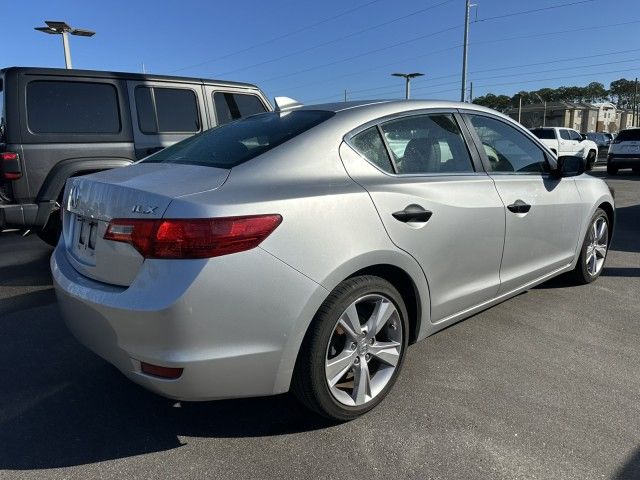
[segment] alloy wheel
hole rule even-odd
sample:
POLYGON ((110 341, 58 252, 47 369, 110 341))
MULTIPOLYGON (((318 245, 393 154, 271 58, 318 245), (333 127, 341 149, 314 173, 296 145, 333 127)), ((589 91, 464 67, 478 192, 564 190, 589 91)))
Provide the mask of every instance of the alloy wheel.
POLYGON ((608 242, 608 226, 606 218, 602 216, 596 218, 590 229, 589 237, 586 253, 586 265, 588 273, 592 276, 595 276, 599 274, 604 264, 607 252, 608 242))
POLYGON ((325 372, 327 384, 334 399, 346 406, 362 406, 380 394, 392 378, 401 357, 404 333, 397 308, 389 298, 379 294, 368 294, 351 303, 341 315, 335 325, 327 347, 325 359, 325 372))

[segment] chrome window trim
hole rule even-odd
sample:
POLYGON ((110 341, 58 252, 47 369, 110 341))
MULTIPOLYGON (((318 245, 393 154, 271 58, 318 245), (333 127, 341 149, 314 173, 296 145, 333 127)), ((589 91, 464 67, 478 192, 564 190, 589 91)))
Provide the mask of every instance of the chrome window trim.
POLYGON ((383 116, 365 123, 353 129, 343 136, 343 140, 356 154, 383 174, 391 177, 400 178, 410 178, 433 177, 437 178, 446 177, 478 177, 487 175, 486 171, 476 171, 472 153, 469 150, 470 146, 467 141, 459 121, 456 117, 456 109, 438 108, 433 109, 420 109, 400 112, 383 116), (448 114, 453 117, 460 130, 460 134, 468 151, 471 165, 474 170, 469 172, 419 173, 415 173, 407 174, 397 173, 395 162, 391 156, 387 142, 381 131, 381 126, 386 123, 407 117, 433 114, 448 114), (372 127, 377 127, 385 146, 389 158, 390 164, 395 171, 392 173, 384 171, 360 153, 355 147, 352 142, 353 137, 372 127))

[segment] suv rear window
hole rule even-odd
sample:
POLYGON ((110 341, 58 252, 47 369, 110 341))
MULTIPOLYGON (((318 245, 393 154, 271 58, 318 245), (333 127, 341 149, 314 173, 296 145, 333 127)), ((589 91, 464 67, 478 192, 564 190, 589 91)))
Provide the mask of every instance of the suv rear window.
POLYGON ((532 129, 531 131, 537 138, 542 139, 554 139, 556 138, 555 134, 555 130, 551 129, 532 129))
POLYGON ((245 117, 259 113, 264 113, 266 109, 258 97, 254 95, 249 95, 226 92, 214 92, 213 97, 218 124, 221 125, 240 118, 245 117))
POLYGON ((615 143, 619 143, 623 141, 640 141, 640 128, 635 129, 623 130, 619 132, 615 139, 615 143))
POLYGON ((166 133, 194 133, 200 131, 199 113, 196 96, 193 90, 187 89, 151 87, 137 87, 135 91, 135 99, 140 131, 147 134, 166 133))
POLYGON ((31 81, 27 86, 27 117, 29 129, 34 133, 51 134, 67 133, 104 134, 112 134, 120 132, 121 126, 116 88, 112 84, 68 81, 38 81, 31 81))
POLYGON ((276 112, 264 113, 219 126, 197 135, 190 137, 147 158, 142 162, 184 164, 208 166, 228 169, 254 158, 282 144, 334 116, 335 112, 311 110, 303 110, 280 113, 276 112))

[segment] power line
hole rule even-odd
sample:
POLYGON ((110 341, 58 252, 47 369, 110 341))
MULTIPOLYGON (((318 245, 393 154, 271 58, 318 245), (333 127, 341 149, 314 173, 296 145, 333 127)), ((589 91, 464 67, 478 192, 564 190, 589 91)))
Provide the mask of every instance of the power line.
MULTIPOLYGON (((558 31, 507 37, 483 41, 474 42, 470 42, 470 45, 475 45, 491 43, 497 43, 515 40, 572 33, 583 31, 617 27, 640 23, 640 19, 613 24, 591 27, 584 27, 573 29, 565 29, 558 31)), ((361 75, 362 72, 376 70, 409 61, 413 61, 419 58, 432 56, 436 54, 463 47, 462 45, 455 45, 455 46, 444 49, 429 52, 421 55, 382 65, 335 77, 301 85, 299 84, 290 89, 294 90, 318 84, 325 84, 329 81, 352 76, 361 75)), ((532 66, 604 56, 639 51, 640 49, 630 49, 618 51, 608 52, 600 54, 580 56, 521 65, 511 67, 507 66, 473 71, 472 74, 522 67, 532 66)), ((390 84, 367 88, 366 89, 350 90, 351 93, 357 93, 384 89, 394 87, 390 84)), ((457 73, 428 78, 427 82, 440 79, 456 77, 460 74, 457 73)), ((320 100, 336 97, 335 95, 329 95, 315 99, 320 100)))
MULTIPOLYGON (((280 75, 256 82, 262 84, 283 78, 292 76, 345 62, 368 55, 400 46, 460 28, 464 26, 462 23, 439 31, 424 35, 383 47, 367 51, 356 55, 307 68, 305 69, 280 75)), ((542 8, 525 10, 517 12, 512 12, 508 14, 499 15, 482 19, 482 21, 490 21, 505 18, 505 16, 514 17, 512 16, 523 15, 543 11, 577 5, 583 3, 597 1, 595 0, 581 0, 579 1, 553 5, 542 8)), ((484 42, 473 42, 476 44, 484 42)))
POLYGON ((235 73, 278 61, 308 52, 317 48, 323 47, 361 34, 414 16, 428 11, 452 2, 454 0, 445 0, 430 6, 390 20, 371 26, 365 28, 334 39, 302 49, 290 53, 282 56, 266 60, 243 67, 218 74, 218 76, 223 76, 235 73))
POLYGON ((332 16, 298 29, 249 46, 239 50, 194 64, 169 71, 169 73, 173 73, 198 67, 216 61, 220 60, 252 50, 258 47, 264 46, 294 35, 308 30, 359 10, 381 1, 382 0, 372 0, 364 4, 354 7, 332 16))

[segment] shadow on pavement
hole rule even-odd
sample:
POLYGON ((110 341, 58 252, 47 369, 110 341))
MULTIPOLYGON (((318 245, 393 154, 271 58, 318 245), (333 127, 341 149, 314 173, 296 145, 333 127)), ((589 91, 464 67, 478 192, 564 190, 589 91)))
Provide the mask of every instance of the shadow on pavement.
POLYGON ((640 448, 638 448, 635 453, 630 456, 625 463, 616 473, 613 478, 613 480, 636 480, 640 479, 640 448))

